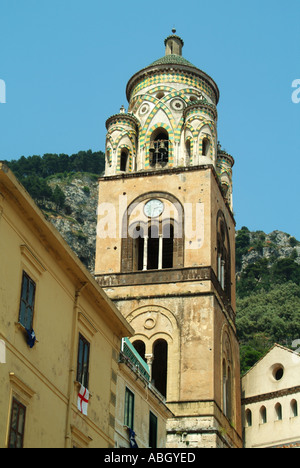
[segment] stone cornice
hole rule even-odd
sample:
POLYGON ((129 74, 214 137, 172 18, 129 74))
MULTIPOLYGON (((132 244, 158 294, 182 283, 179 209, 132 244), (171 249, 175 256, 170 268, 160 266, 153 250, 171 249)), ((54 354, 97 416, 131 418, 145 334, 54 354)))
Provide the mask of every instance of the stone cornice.
MULTIPOLYGON (((232 323, 235 323, 235 315, 230 303, 229 299, 222 289, 212 268, 210 267, 194 267, 190 268, 185 268, 158 270, 140 271, 127 273, 127 272, 108 274, 95 275, 95 279, 102 288, 113 287, 133 286, 144 285, 163 284, 206 281, 211 281, 217 294, 225 309, 232 323)), ((194 293, 194 295, 205 294, 215 294, 212 292, 206 292, 202 293, 194 293)), ((193 295, 190 291, 189 296, 193 295)), ((180 293, 180 295, 184 295, 184 293, 180 293)))
POLYGON ((170 174, 174 174, 188 172, 192 172, 202 170, 212 169, 215 174, 213 163, 211 164, 201 165, 197 166, 171 167, 164 169, 143 170, 138 172, 124 173, 119 174, 110 176, 103 176, 98 179, 100 181, 114 180, 128 178, 146 177, 153 176, 170 174))
POLYGON ((296 387, 292 387, 276 391, 250 397, 246 398, 242 398, 242 405, 246 405, 254 403, 261 402, 281 397, 298 393, 300 393, 300 386, 294 386, 296 387))

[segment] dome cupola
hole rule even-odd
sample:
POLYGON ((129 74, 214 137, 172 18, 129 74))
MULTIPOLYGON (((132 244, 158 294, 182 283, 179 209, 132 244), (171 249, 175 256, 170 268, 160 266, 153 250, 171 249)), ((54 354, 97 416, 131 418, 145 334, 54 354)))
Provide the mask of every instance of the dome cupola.
POLYGON ((131 172, 171 170, 176 168, 194 166, 213 166, 226 192, 226 199, 230 200, 231 186, 228 190, 226 184, 230 185, 226 178, 230 172, 230 168, 218 152, 217 123, 217 105, 219 98, 219 91, 217 85, 211 77, 183 57, 182 52, 184 43, 173 28, 172 33, 164 40, 165 50, 165 55, 133 75, 128 82, 126 92, 129 105, 127 113, 123 106, 119 113, 114 115, 107 120, 106 161, 106 175, 114 175, 131 172))

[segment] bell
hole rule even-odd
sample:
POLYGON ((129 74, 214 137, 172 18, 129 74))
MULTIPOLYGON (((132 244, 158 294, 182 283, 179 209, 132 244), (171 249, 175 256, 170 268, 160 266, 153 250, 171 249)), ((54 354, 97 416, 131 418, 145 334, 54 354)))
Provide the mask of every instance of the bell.
POLYGON ((153 141, 151 142, 150 143, 150 147, 149 151, 153 153, 155 150, 154 141, 153 141))
POLYGON ((162 141, 161 140, 159 147, 159 152, 165 154, 166 154, 167 151, 165 147, 165 143, 162 141))

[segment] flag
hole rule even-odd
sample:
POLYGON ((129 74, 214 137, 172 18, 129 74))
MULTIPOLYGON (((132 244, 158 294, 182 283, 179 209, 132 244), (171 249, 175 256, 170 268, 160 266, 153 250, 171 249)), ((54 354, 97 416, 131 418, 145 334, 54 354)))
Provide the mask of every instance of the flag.
POLYGON ((36 336, 34 331, 32 330, 34 329, 28 330, 30 329, 26 329, 27 335, 27 343, 30 348, 34 348, 33 347, 35 344, 36 340, 36 336))
POLYGON ((77 406, 79 411, 86 416, 87 416, 88 407, 89 397, 89 392, 81 383, 81 387, 78 396, 78 401, 77 406))
POLYGON ((127 428, 129 429, 129 434, 130 448, 139 448, 135 439, 136 434, 135 433, 131 428, 127 428))

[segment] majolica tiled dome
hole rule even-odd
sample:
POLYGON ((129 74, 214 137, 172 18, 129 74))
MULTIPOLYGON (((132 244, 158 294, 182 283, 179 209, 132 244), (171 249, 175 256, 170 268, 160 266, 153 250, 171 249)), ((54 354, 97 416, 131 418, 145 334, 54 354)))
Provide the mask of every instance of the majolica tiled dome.
POLYGON ((217 105, 219 98, 219 91, 217 86, 213 79, 182 56, 182 48, 184 44, 183 40, 175 34, 176 30, 172 30, 173 34, 169 36, 165 39, 165 55, 139 71, 132 76, 127 85, 126 93, 128 101, 130 101, 132 90, 136 85, 147 77, 155 75, 173 70, 178 70, 201 79, 204 80, 211 89, 214 95, 213 101, 217 105))
POLYGON ((169 54, 171 55, 166 55, 159 59, 153 62, 150 66, 164 64, 172 64, 185 65, 187 66, 196 68, 196 67, 183 57, 175 54, 169 54))

